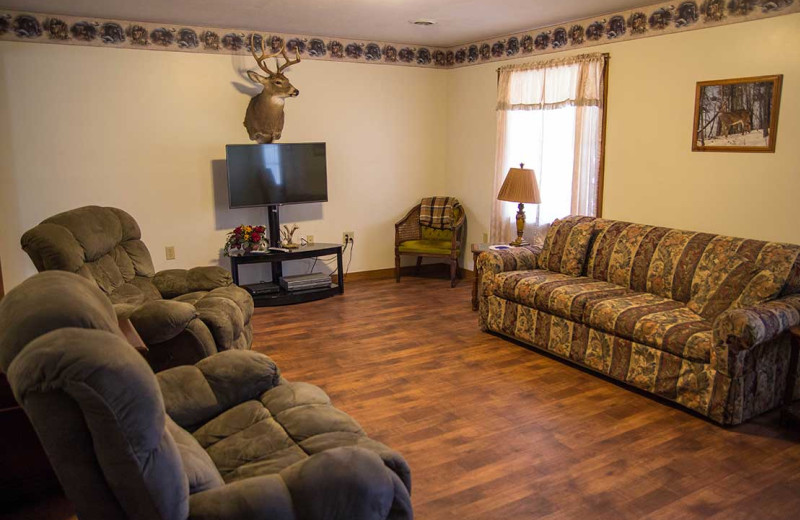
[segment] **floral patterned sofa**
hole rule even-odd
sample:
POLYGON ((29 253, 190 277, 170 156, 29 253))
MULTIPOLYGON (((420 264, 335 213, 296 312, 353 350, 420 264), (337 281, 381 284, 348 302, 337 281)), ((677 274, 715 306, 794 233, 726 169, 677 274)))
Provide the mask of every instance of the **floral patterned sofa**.
POLYGON ((677 403, 725 425, 735 425, 780 405, 787 377, 790 328, 800 323, 800 246, 736 238, 588 217, 571 216, 553 223, 542 247, 515 248, 507 251, 489 251, 480 256, 477 267, 480 278, 480 328, 508 336, 677 403))

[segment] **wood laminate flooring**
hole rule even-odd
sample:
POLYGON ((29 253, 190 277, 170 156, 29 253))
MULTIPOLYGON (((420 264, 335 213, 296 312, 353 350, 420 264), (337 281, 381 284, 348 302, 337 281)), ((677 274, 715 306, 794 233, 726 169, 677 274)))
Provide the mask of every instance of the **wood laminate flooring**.
POLYGON ((256 309, 254 348, 273 357, 289 380, 312 382, 328 392, 336 406, 356 418, 370 436, 402 452, 412 469, 412 498, 417 519, 693 519, 784 519, 800 517, 800 433, 778 427, 775 412, 730 430, 500 337, 479 331, 476 313, 470 310, 471 283, 463 281, 453 290, 446 279, 405 276, 398 285, 392 280, 366 280, 346 284, 345 295, 301 305, 256 309))

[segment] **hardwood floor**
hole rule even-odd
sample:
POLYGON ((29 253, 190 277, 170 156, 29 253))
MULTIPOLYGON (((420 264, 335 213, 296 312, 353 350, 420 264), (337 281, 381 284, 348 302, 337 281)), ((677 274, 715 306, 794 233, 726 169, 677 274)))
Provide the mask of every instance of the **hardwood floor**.
MULTIPOLYGON (((445 278, 404 277, 398 285, 392 280, 366 280, 346 284, 346 294, 314 303, 256 310, 254 348, 273 357, 288 379, 316 383, 329 393, 336 406, 357 418, 368 434, 403 453, 412 468, 414 509, 417 519, 692 519, 783 519, 796 517, 800 504, 800 433, 777 427, 776 413, 733 429, 724 429, 673 407, 496 336, 478 331, 476 314, 470 310, 470 283, 463 281, 453 290, 445 278)), ((21 518, 66 518, 62 516, 17 516, 21 518)))
POLYGON ((347 285, 345 296, 298 306, 257 310, 255 348, 273 357, 288 379, 314 382, 330 393, 335 405, 355 417, 370 435, 403 453, 412 468, 414 512, 419 519, 460 519, 715 518, 786 519, 800 511, 800 433, 778 428, 776 413, 733 429, 727 429, 496 336, 478 331, 476 314, 470 310, 470 283, 450 289, 446 280, 404 277, 398 285, 391 280, 363 281, 347 285))

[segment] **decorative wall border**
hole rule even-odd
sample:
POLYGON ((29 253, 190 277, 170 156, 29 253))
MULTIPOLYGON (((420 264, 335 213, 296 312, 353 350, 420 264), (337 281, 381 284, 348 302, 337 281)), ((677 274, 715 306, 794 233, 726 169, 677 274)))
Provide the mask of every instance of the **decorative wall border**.
POLYGON ((699 2, 692 0, 678 0, 674 2, 657 4, 601 16, 574 21, 457 46, 446 51, 446 65, 459 67, 564 51, 573 48, 582 48, 616 42, 700 29, 789 14, 800 11, 800 3, 793 0, 703 0, 699 2))
POLYGON ((281 33, 262 33, 244 30, 117 20, 7 11, 0 11, 0 40, 136 49, 221 54, 236 54, 249 55, 251 34, 256 46, 260 46, 262 37, 266 37, 267 48, 277 52, 285 42, 290 55, 297 49, 303 59, 430 67, 445 66, 445 49, 427 46, 419 46, 377 41, 332 38, 281 33))
POLYGON ((346 39, 279 33, 266 34, 242 30, 114 20, 10 11, 0 11, 0 40, 108 47, 222 54, 249 54, 250 36, 254 37, 257 46, 266 35, 268 47, 277 51, 285 41, 287 49, 293 53, 296 49, 304 59, 440 68, 459 67, 506 60, 647 37, 730 24, 800 12, 800 0, 678 0, 672 3, 664 3, 551 26, 447 48, 409 45, 388 42, 346 39))

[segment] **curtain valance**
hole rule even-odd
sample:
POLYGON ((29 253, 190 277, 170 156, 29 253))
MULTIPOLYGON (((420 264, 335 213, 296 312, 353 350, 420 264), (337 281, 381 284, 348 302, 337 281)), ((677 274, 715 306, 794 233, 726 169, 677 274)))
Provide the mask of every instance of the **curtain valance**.
POLYGON ((498 69, 499 74, 497 110, 543 110, 559 108, 567 106, 592 106, 603 107, 603 75, 607 54, 596 53, 574 56, 560 59, 506 66, 498 69))

